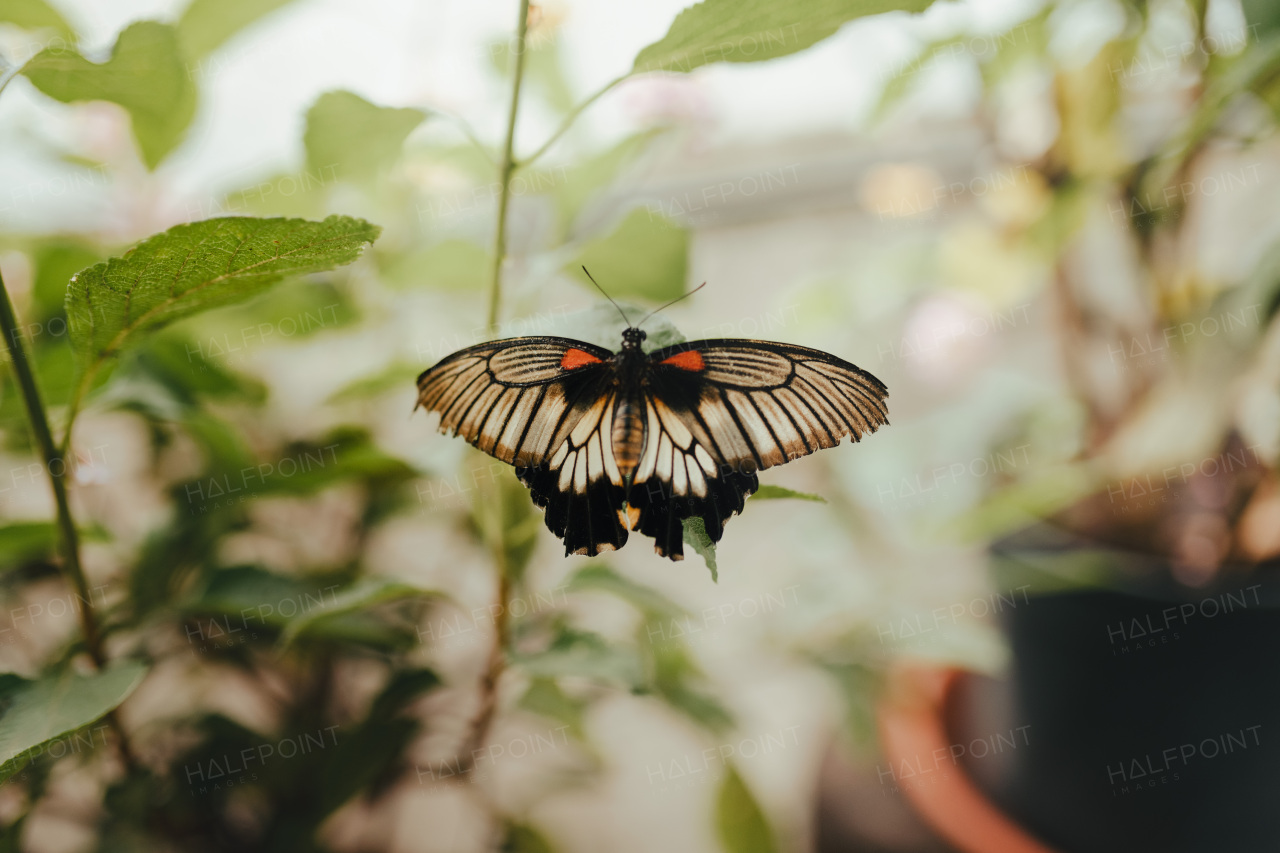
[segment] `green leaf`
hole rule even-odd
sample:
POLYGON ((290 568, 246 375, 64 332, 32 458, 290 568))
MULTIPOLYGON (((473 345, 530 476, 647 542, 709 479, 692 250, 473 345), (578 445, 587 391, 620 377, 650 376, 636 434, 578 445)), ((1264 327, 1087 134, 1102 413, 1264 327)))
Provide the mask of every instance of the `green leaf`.
POLYGON ((376 239, 381 229, 364 221, 343 216, 330 216, 322 222, 293 219, 220 218, 180 225, 145 240, 124 255, 90 267, 73 277, 68 288, 66 305, 72 343, 86 372, 92 372, 105 360, 137 342, 146 333, 181 318, 212 308, 248 299, 288 275, 324 270, 355 261, 365 244, 376 239))
POLYGON ((1241 6, 1247 23, 1252 31, 1259 36, 1270 33, 1280 27, 1280 6, 1272 0, 1241 0, 1241 6))
POLYGON ((334 624, 339 617, 369 609, 388 602, 432 596, 432 592, 384 578, 367 578, 339 591, 319 606, 295 617, 288 622, 280 641, 286 646, 306 634, 324 634, 326 626, 334 624))
POLYGON ((620 171, 643 152, 656 137, 666 132, 667 128, 653 128, 629 136, 611 148, 586 160, 576 167, 566 172, 555 194, 555 198, 562 229, 567 233, 588 202, 613 181, 620 171))
MULTIPOLYGON (((1275 240, 1268 245, 1252 269, 1235 290, 1222 300, 1228 309, 1261 304, 1264 317, 1270 321, 1280 308, 1280 240, 1275 240)), ((1265 330, 1265 324, 1260 324, 1259 332, 1265 330)))
POLYGON ((170 420, 184 420, 191 410, 198 408, 203 398, 233 400, 260 403, 266 400, 266 386, 257 379, 239 374, 216 361, 206 357, 207 351, 202 344, 182 335, 167 331, 151 336, 122 365, 116 382, 109 393, 111 402, 148 415, 168 414, 170 420), (163 389, 167 400, 147 389, 163 389), (128 381, 135 378, 145 386, 141 388, 128 381))
POLYGON ((616 299, 627 297, 639 297, 663 303, 684 293, 686 279, 688 248, 688 233, 662 216, 643 209, 636 209, 627 216, 612 234, 587 245, 574 261, 565 267, 566 272, 581 279, 581 269, 584 265, 602 286, 616 299))
POLYGON ((380 107, 349 91, 330 91, 321 95, 307 112, 304 141, 309 167, 317 169, 330 169, 343 179, 360 180, 369 179, 386 170, 398 159, 405 139, 427 117, 427 113, 421 109, 380 107))
POLYGON ((827 503, 826 499, 816 494, 797 491, 775 485, 761 485, 750 497, 751 501, 779 499, 786 499, 790 498, 822 503, 827 503))
POLYGON ((1068 464, 1047 467, 1034 473, 1023 480, 1013 482, 990 493, 979 503, 949 520, 945 526, 946 534, 971 542, 989 542, 1042 519, 1051 517, 1086 497, 1102 485, 1096 473, 1081 465, 1068 464))
POLYGON ((358 318, 353 301, 331 280, 294 279, 271 289, 251 302, 224 309, 213 314, 203 315, 189 327, 192 334, 199 333, 198 343, 202 354, 212 360, 223 359, 233 363, 246 353, 263 346, 278 346, 350 325, 358 318))
POLYGON ((55 331, 65 334, 65 327, 61 324, 47 325, 49 320, 63 315, 67 283, 75 273, 99 261, 103 253, 91 245, 74 239, 56 237, 52 241, 42 244, 34 253, 36 273, 33 289, 33 295, 39 314, 33 319, 47 324, 42 333, 51 337, 55 331))
POLYGON ((696 517, 683 519, 683 536, 684 542, 691 546, 704 560, 714 582, 718 583, 718 568, 716 560, 716 548, 715 543, 706 532, 703 519, 696 517))
MULTIPOLYGON (((0 527, 0 575, 34 561, 50 559, 57 553, 59 538, 57 526, 52 522, 15 522, 0 527)), ((94 525, 78 529, 83 541, 107 541, 112 537, 102 526, 94 525)))
POLYGON ((0 527, 0 566, 5 571, 19 567, 31 561, 51 557, 56 551, 58 536, 57 527, 51 522, 17 522, 0 527))
POLYGON ((386 685, 373 702, 366 719, 375 724, 393 719, 405 712, 414 701, 422 695, 441 686, 441 679, 432 669, 423 667, 397 671, 391 676, 386 685))
POLYGON ((425 668, 413 668, 393 673, 387 684, 375 699, 368 713, 354 731, 346 731, 322 764, 319 809, 320 814, 327 814, 361 791, 369 791, 375 797, 378 784, 394 777, 394 770, 412 741, 420 734, 420 721, 403 715, 412 703, 442 684, 435 672, 425 668))
POLYGON ((640 662, 634 650, 612 644, 597 634, 577 631, 566 627, 562 629, 549 648, 539 653, 513 655, 513 661, 521 670, 534 677, 552 678, 566 676, 576 676, 614 683, 629 687, 638 683, 641 677, 640 662))
POLYGON ((66 671, 31 682, 10 692, 10 704, 0 720, 0 781, 12 776, 45 745, 54 740, 89 725, 120 705, 141 682, 148 668, 141 661, 125 661, 91 675, 79 675, 66 671))
POLYGON ((662 593, 624 577, 605 565, 596 564, 580 570, 568 581, 567 592, 590 590, 605 592, 631 604, 646 615, 670 618, 686 615, 687 611, 662 593))
POLYGON ((192 0, 182 14, 177 24, 179 39, 185 55, 191 62, 197 62, 212 53, 238 32, 294 0, 192 0))
POLYGON ((28 30, 45 29, 53 29, 67 39, 75 39, 74 31, 58 11, 44 0, 6 0, 0 7, 0 22, 9 23, 28 30))
POLYGON ((212 574, 205 589, 184 607, 187 612, 197 614, 221 614, 248 622, 282 629, 290 619, 320 607, 335 597, 340 585, 319 579, 297 578, 280 575, 255 567, 237 567, 218 571, 212 574))
POLYGON ((362 402, 368 399, 390 391, 404 391, 414 386, 414 380, 422 371, 422 365, 397 361, 375 374, 354 380, 333 393, 326 402, 332 404, 351 402, 362 402))
POLYGON ((499 853, 554 853, 554 849, 541 833, 527 825, 515 823, 508 823, 503 841, 499 853))
POLYGON ((274 461, 259 466, 259 475, 251 474, 237 484, 253 489, 255 477, 261 477, 260 494, 312 495, 335 484, 351 480, 361 480, 373 483, 384 489, 398 481, 402 482, 417 476, 417 472, 404 462, 386 453, 373 444, 367 433, 360 429, 340 428, 313 442, 299 443, 287 447, 283 455, 274 461))
POLYGON ((145 164, 151 170, 178 145, 195 113, 196 91, 179 46, 177 32, 172 26, 152 21, 143 21, 131 25, 119 35, 109 60, 103 64, 92 63, 70 48, 46 49, 30 60, 21 70, 41 92, 64 103, 103 100, 119 104, 130 114, 134 133, 145 164))
POLYGON ((729 711, 710 693, 706 676, 694 660, 686 644, 678 638, 666 637, 663 642, 653 643, 650 624, 642 624, 638 629, 638 647, 647 657, 646 664, 651 674, 650 686, 653 693, 669 705, 709 731, 718 734, 724 734, 733 727, 734 721, 729 711))
POLYGON ((734 765, 730 763, 717 798, 716 813, 717 831, 726 853, 774 853, 777 849, 771 830, 762 810, 734 765))
POLYGON ((780 3, 775 0, 706 0, 682 10, 663 39, 644 48, 636 57, 632 73, 660 71, 685 73, 702 66, 718 62, 756 62, 796 53, 832 35, 845 23, 856 18, 893 11, 919 12, 929 7, 935 0, 811 0, 805 3, 780 3))
POLYGON ((487 250, 471 241, 458 239, 441 242, 422 250, 379 258, 387 277, 396 285, 415 288, 426 287, 474 294, 484 286, 491 271, 491 261, 487 250))
POLYGON ((227 617, 217 629, 237 633, 242 630, 256 631, 262 628, 289 634, 289 640, 303 634, 310 638, 360 644, 386 650, 406 648, 414 642, 415 634, 409 625, 397 623, 372 609, 380 604, 416 595, 426 595, 422 590, 406 587, 401 590, 383 587, 392 582, 374 581, 344 587, 328 578, 283 576, 255 567, 238 567, 213 572, 205 590, 184 604, 184 610, 194 616, 215 614, 227 617), (305 623, 295 629, 290 623, 300 619, 305 623))
MULTIPOLYGON (((835 682, 844 700, 846 729, 854 745, 862 749, 877 749, 876 707, 882 696, 884 681, 884 668, 861 662, 837 662, 818 660, 820 664, 835 682)), ((857 639, 853 639, 846 644, 856 648, 857 639)))
POLYGON ((580 740, 585 737, 584 720, 587 703, 569 696, 560 688, 554 679, 543 677, 533 678, 518 704, 519 708, 561 723, 569 727, 574 736, 580 740))

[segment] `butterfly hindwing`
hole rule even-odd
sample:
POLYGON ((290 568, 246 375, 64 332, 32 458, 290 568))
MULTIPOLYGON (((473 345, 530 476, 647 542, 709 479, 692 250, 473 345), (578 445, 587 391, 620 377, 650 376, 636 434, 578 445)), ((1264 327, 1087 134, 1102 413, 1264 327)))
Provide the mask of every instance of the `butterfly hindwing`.
POLYGON ((627 540, 627 530, 622 521, 626 491, 614 458, 610 441, 615 393, 604 393, 589 400, 571 429, 564 427, 553 443, 555 450, 546 463, 516 469, 519 479, 530 488, 535 505, 545 508, 545 521, 549 529, 564 541, 567 554, 595 555, 602 551, 619 549, 627 540))
POLYGON ((731 516, 742 511, 746 498, 758 489, 758 479, 749 466, 734 466, 717 462, 691 428, 696 423, 678 403, 670 405, 651 385, 646 398, 646 445, 627 498, 631 514, 631 529, 654 538, 656 552, 673 560, 683 559, 683 520, 702 517, 708 537, 719 542, 725 524, 731 516))

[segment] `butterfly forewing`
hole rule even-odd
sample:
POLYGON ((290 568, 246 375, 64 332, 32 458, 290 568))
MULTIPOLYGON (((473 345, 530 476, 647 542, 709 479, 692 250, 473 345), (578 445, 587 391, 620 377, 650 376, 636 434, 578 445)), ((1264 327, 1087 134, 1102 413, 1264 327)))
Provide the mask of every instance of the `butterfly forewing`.
POLYGON ((440 431, 454 433, 503 462, 523 466, 542 464, 583 414, 591 410, 611 383, 610 351, 571 339, 543 337, 510 339, 477 345, 453 354, 419 376, 419 406, 441 414, 440 431))
POLYGON ((887 422, 886 388, 878 379, 856 366, 818 350, 771 342, 733 339, 700 341, 677 345, 650 354, 653 372, 649 385, 651 395, 669 405, 719 463, 752 470, 771 467, 836 444, 847 435, 855 441, 887 422), (697 361, 686 357, 696 352, 697 361))

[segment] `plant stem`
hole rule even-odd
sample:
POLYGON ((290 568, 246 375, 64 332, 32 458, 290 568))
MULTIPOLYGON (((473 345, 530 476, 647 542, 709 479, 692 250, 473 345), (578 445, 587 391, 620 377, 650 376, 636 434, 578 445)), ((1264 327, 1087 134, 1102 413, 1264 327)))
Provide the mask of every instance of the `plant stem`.
POLYGON ((518 167, 522 168, 531 164, 542 156, 572 127, 579 115, 610 90, 631 76, 630 71, 611 81, 575 107, 565 118, 561 124, 548 140, 532 154, 518 162, 518 167))
MULTIPOLYGON (((64 570, 82 603, 79 614, 86 649, 96 669, 103 670, 107 661, 90 591, 80 561, 78 535, 70 510, 64 478, 69 472, 64 455, 56 448, 48 422, 45 407, 22 340, 15 310, 0 275, 0 332, 4 335, 14 372, 21 390, 29 421, 45 462, 44 466, 54 492, 64 570)), ((117 712, 113 710, 105 717, 116 735, 117 747, 126 767, 131 770, 137 766, 137 761, 117 712)))
MULTIPOLYGON (((495 617, 493 643, 481 685, 481 696, 480 707, 471 725, 469 734, 454 763, 454 770, 461 776, 468 774, 473 768, 476 754, 484 745, 497 710, 497 685, 506 667, 506 649, 508 634, 508 614, 511 590, 510 576, 503 557, 498 556, 499 570, 497 604, 499 608, 495 617)), ((496 546, 499 550, 503 545, 500 540, 496 546)))
POLYGON ((84 370, 73 392, 68 409, 61 443, 59 447, 59 453, 65 457, 69 455, 74 423, 79 411, 84 397, 92 383, 96 370, 96 366, 90 366, 84 370))
MULTIPOLYGON (((503 502, 499 492, 494 516, 496 520, 487 537, 493 552, 497 571, 497 610, 493 643, 480 686, 480 707, 456 760, 455 769, 460 776, 468 774, 473 766, 475 753, 485 741, 497 708, 497 686, 506 665, 507 614, 511 588, 510 574, 505 552, 503 502)), ((521 0, 517 26, 514 77, 501 169, 501 187, 497 216, 488 318, 488 327, 496 331, 499 314, 503 265, 506 253, 507 216, 510 197, 511 179, 518 166, 514 158, 514 139, 525 60, 530 0, 521 0)))
POLYGON ((512 177, 517 167, 514 157, 514 143, 520 94, 523 80, 526 52, 526 39, 528 26, 529 0, 521 0, 517 27, 514 77, 503 156, 500 168, 500 192, 493 255, 493 264, 487 322, 488 327, 493 331, 497 328, 501 296, 502 274, 506 254, 507 220, 512 177))
POLYGON ((64 478, 68 472, 65 456, 55 446, 43 402, 22 341, 17 317, 2 278, 0 278, 0 330, 4 334, 14 372, 21 390, 29 421, 39 447, 54 494, 63 555, 63 564, 66 575, 84 604, 79 610, 86 648, 95 665, 100 669, 106 661, 102 646, 101 635, 91 603, 89 588, 80 562, 78 536, 70 511, 64 478))

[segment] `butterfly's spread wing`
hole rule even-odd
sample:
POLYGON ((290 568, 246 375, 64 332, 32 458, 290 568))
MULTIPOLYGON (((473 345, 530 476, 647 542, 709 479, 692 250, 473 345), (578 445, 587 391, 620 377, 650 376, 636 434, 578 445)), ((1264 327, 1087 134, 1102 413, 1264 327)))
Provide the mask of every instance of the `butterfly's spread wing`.
POLYGON ((607 350, 575 340, 551 337, 528 337, 485 343, 456 352, 419 376, 419 405, 441 415, 439 431, 456 433, 484 452, 517 467, 517 475, 530 488, 535 504, 546 509, 546 525, 566 543, 567 553, 593 554, 623 545, 627 532, 617 516, 624 498, 608 440, 617 380, 607 350))
POLYGON ((550 337, 525 337, 480 344, 452 354, 418 377, 418 405, 441 415, 439 431, 458 435, 503 462, 523 467, 547 462, 556 447, 556 436, 562 439, 612 376, 606 362, 611 352, 576 340, 550 337))
POLYGON ((723 339, 681 344, 651 353, 646 397, 648 441, 628 499, 632 509, 632 528, 655 538, 657 552, 678 560, 682 552, 682 519, 701 516, 710 539, 719 541, 726 520, 744 507, 745 498, 758 488, 756 472, 838 444, 846 435, 856 441, 887 422, 887 388, 870 373, 820 350, 763 341, 723 339))

